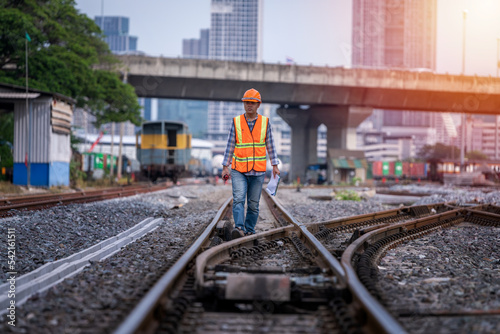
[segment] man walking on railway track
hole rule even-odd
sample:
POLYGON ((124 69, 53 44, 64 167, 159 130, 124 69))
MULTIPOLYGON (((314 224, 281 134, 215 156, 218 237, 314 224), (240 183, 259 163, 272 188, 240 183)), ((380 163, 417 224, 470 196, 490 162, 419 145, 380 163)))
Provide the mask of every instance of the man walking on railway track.
POLYGON ((278 159, 274 143, 271 125, 268 118, 257 113, 261 103, 261 94, 253 88, 246 91, 242 99, 244 106, 245 113, 234 118, 230 130, 223 161, 222 177, 226 180, 231 176, 232 180, 233 206, 233 218, 235 222, 235 227, 232 232, 232 239, 255 233, 255 228, 259 213, 259 203, 266 170, 266 149, 269 154, 274 176, 279 175, 278 159), (247 201, 247 211, 245 217, 245 201, 247 201), (231 170, 228 169, 231 163, 231 170))

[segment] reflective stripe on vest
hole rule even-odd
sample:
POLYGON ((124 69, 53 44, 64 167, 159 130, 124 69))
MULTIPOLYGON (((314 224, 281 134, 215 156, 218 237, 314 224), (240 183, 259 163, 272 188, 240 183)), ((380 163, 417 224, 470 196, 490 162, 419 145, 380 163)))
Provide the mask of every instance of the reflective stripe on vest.
POLYGON ((252 131, 251 132, 243 114, 232 119, 234 122, 236 142, 232 162, 232 168, 243 173, 248 172, 252 170, 260 172, 266 172, 266 138, 268 122, 268 118, 259 114, 252 131))

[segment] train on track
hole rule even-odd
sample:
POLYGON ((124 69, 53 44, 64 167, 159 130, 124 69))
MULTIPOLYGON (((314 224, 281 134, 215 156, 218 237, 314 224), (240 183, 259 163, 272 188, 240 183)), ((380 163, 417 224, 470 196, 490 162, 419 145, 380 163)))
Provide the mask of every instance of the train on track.
MULTIPOLYGON (((443 182, 446 175, 460 173, 460 161, 456 160, 431 160, 433 161, 419 162, 385 161, 373 161, 369 163, 372 175, 375 180, 405 180, 426 180, 436 182, 443 182)), ((491 161, 479 161, 469 160, 465 162, 465 167, 467 172, 476 172, 483 173, 486 179, 495 182, 500 181, 500 163, 491 161)))
POLYGON ((192 136, 189 132, 188 126, 184 123, 180 122, 162 120, 160 121, 154 121, 144 122, 136 135, 136 139, 137 159, 141 165, 140 169, 141 177, 154 181, 160 178, 169 178, 176 182, 178 178, 188 174, 188 165, 191 158, 191 144, 192 136))
POLYGON ((421 162, 412 162, 390 161, 374 161, 369 164, 371 164, 372 174, 374 179, 402 179, 423 180, 427 179, 428 173, 428 167, 427 163, 421 162))

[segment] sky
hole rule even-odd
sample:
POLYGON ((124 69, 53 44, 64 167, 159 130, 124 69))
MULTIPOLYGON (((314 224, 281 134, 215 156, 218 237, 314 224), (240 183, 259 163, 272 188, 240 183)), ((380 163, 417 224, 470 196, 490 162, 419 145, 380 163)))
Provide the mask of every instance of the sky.
MULTIPOLYGON (((352 0, 263 0, 263 63, 285 63, 287 57, 291 57, 299 65, 330 66, 351 66, 352 0)), ((500 35, 500 0, 437 0, 437 27, 436 72, 441 73, 460 74, 462 70, 462 63, 464 28, 465 22, 465 75, 497 76, 498 42, 500 35), (463 10, 467 10, 467 19, 463 19, 463 10)), ((182 55, 182 39, 199 38, 200 29, 210 28, 210 0, 76 0, 78 10, 92 19, 102 13, 106 16, 125 16, 130 18, 130 34, 138 37, 138 49, 152 56, 177 57, 182 55)))

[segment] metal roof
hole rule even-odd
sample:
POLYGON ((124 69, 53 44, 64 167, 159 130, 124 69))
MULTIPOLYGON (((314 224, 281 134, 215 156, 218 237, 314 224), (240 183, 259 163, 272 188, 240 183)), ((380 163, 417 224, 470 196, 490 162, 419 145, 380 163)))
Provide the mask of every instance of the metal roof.
POLYGON ((0 92, 0 98, 3 99, 24 99, 28 98, 29 99, 33 99, 37 98, 42 94, 36 93, 27 93, 29 94, 24 93, 4 92, 0 92))
MULTIPOLYGON (((4 83, 0 83, 0 94, 14 94, 15 97, 8 97, 0 96, 0 98, 4 98, 19 99, 26 98, 26 89, 25 87, 9 84, 4 83)), ((73 98, 57 93, 53 92, 49 92, 31 88, 28 88, 28 98, 31 99, 36 98, 41 95, 51 96, 66 102, 70 104, 74 104, 77 102, 73 98), (31 94, 38 94, 38 96, 31 97, 31 94)))

